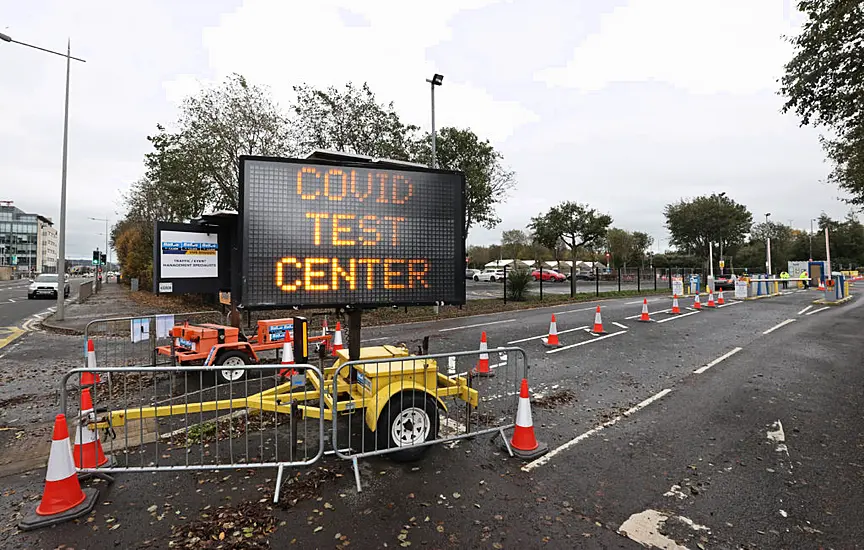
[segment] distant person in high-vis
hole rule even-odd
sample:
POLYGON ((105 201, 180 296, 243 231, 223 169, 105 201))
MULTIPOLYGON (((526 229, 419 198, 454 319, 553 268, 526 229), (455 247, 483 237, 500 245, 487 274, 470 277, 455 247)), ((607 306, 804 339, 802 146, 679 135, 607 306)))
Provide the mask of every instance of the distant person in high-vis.
POLYGON ((804 288, 809 288, 809 276, 807 271, 803 271, 800 275, 800 280, 804 288))
POLYGON ((780 279, 782 279, 782 288, 787 290, 788 286, 788 279, 790 278, 790 274, 784 270, 780 275, 780 279))

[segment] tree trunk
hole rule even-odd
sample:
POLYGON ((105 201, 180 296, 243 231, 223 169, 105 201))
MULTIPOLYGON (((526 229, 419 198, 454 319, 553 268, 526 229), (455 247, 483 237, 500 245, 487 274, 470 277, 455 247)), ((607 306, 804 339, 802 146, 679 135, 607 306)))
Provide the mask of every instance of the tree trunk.
POLYGON ((575 245, 571 250, 571 273, 570 290, 571 298, 575 298, 576 292, 576 283, 575 270, 577 253, 575 245))

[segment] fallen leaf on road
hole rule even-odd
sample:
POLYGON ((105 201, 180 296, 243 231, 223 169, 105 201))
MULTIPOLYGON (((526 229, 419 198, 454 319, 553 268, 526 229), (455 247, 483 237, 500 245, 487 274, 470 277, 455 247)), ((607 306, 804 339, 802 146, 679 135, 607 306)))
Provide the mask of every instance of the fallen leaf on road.
POLYGON ((313 533, 317 533, 323 530, 323 527, 321 526, 317 526, 313 531, 313 533))

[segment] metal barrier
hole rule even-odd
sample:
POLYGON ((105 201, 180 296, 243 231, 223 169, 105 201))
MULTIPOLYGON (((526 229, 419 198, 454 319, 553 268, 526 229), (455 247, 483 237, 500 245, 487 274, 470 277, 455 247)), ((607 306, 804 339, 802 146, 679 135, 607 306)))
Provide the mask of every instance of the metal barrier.
POLYGON ((518 405, 519 385, 528 372, 527 356, 520 347, 488 349, 488 370, 478 364, 484 352, 474 351, 353 361, 346 362, 333 369, 332 392, 327 397, 331 407, 341 414, 333 414, 332 444, 338 457, 352 461, 358 492, 362 490, 357 459, 391 453, 393 459, 406 461, 417 459, 432 445, 495 432, 500 433, 506 447, 510 450, 504 430, 513 426, 518 405), (362 422, 354 420, 362 412, 362 422))
MULTIPOLYGON (((105 435, 103 449, 113 460, 99 467, 82 467, 78 471, 98 474, 128 472, 161 472, 261 468, 279 468, 274 500, 277 502, 284 468, 311 465, 324 455, 324 416, 305 415, 295 396, 323 410, 325 404, 323 392, 305 391, 307 379, 321 379, 321 370, 310 364, 290 366, 295 372, 287 382, 279 373, 286 365, 252 365, 231 367, 246 372, 241 381, 213 385, 213 368, 184 366, 165 368, 141 367, 73 369, 62 378, 60 391, 61 411, 71 419, 77 419, 76 441, 86 441, 82 429, 102 430, 105 435), (88 386, 95 412, 82 411, 81 378, 86 371, 110 375, 114 383, 88 386), (73 414, 69 416, 67 395, 70 379, 76 382, 73 414)), ((84 466, 84 446, 76 450, 76 463, 84 466)))
POLYGON ((155 314, 131 317, 123 317, 100 319, 89 322, 85 328, 84 363, 86 367, 86 340, 93 340, 98 366, 106 368, 148 365, 152 367, 174 364, 172 355, 159 355, 155 349, 159 346, 172 346, 173 339, 169 337, 168 332, 173 325, 187 322, 191 324, 202 323, 221 323, 222 315, 214 310, 170 314, 155 314))

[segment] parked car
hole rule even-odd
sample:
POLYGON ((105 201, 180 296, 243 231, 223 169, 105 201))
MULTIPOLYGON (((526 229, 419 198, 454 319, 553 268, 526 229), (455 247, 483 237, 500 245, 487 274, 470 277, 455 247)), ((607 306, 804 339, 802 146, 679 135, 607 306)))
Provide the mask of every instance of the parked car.
MULTIPOLYGON (((542 280, 545 282, 562 282, 566 280, 566 276, 554 270, 548 269, 544 269, 542 272, 542 280)), ((541 278, 541 274, 540 270, 536 269, 532 271, 531 275, 535 281, 539 281, 541 278)))
POLYGON ((731 278, 731 275, 715 275, 715 289, 720 290, 734 290, 734 282, 731 278))
POLYGON ((476 269, 467 268, 465 271, 465 278, 468 279, 474 279, 475 276, 480 274, 481 272, 480 270, 476 269))
MULTIPOLYGON (((572 274, 572 278, 578 281, 595 281, 595 274, 592 272, 577 272, 572 274)), ((569 275, 567 279, 571 278, 569 275)))
POLYGON ((474 281, 486 281, 490 282, 503 281, 504 279, 504 269, 488 269, 478 274, 474 275, 474 281))
MULTIPOLYGON (((58 294, 58 275, 54 274, 40 274, 31 283, 28 290, 28 299, 32 299, 44 296, 52 297, 56 299, 58 294)), ((64 280, 64 299, 70 296, 70 286, 68 282, 64 280)))

